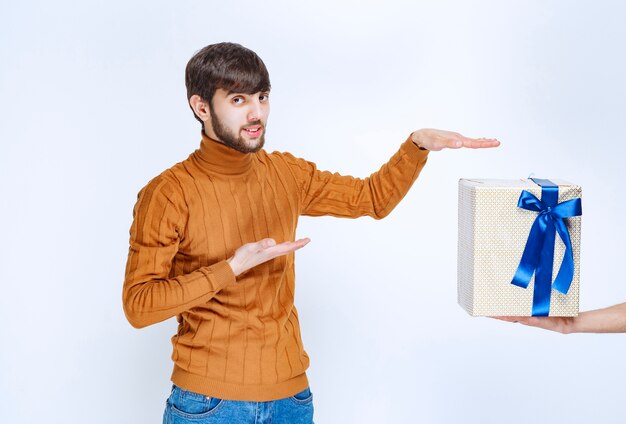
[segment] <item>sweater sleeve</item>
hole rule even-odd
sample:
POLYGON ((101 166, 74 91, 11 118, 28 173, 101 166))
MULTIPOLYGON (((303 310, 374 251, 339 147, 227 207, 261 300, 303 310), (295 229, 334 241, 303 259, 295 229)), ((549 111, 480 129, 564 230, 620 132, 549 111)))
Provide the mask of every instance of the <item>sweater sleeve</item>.
POLYGON ((130 231, 130 246, 126 267, 123 291, 123 305, 127 319, 134 327, 139 328, 159 322, 207 302, 221 289, 235 282, 235 275, 226 260, 200 268, 190 273, 169 278, 173 260, 178 250, 185 223, 185 210, 182 196, 174 189, 174 185, 161 176, 151 181, 139 194, 133 213, 133 221, 130 231))
POLYGON ((428 151, 420 149, 413 143, 409 137, 387 163, 382 166, 378 171, 363 179, 317 170, 315 164, 302 159, 292 158, 290 162, 290 167, 301 187, 301 214, 311 216, 329 215, 333 216, 354 218, 367 215, 377 219, 381 219, 388 215, 406 194, 418 176, 427 161, 428 151))

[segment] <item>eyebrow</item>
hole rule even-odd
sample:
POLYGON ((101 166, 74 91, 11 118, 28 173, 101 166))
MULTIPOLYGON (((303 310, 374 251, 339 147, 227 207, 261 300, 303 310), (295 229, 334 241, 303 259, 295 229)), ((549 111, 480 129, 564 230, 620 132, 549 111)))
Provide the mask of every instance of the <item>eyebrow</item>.
POLYGON ((234 96, 241 95, 252 95, 258 93, 270 93, 270 90, 260 90, 260 91, 252 93, 239 92, 233 91, 229 91, 227 94, 227 96, 236 95, 234 96))

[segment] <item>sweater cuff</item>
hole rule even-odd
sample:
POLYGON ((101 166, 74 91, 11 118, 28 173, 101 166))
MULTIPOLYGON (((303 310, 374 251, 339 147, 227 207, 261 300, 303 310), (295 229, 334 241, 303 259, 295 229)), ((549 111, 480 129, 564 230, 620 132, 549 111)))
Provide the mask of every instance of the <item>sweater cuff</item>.
POLYGON ((208 267, 207 271, 208 271, 205 275, 208 281, 210 286, 210 290, 216 292, 230 285, 235 284, 236 280, 236 277, 231 267, 226 260, 217 263, 213 265, 208 267))
POLYGON ((410 134, 406 141, 402 144, 401 149, 407 154, 413 158, 418 161, 422 161, 426 159, 430 151, 419 147, 412 141, 411 135, 410 134))

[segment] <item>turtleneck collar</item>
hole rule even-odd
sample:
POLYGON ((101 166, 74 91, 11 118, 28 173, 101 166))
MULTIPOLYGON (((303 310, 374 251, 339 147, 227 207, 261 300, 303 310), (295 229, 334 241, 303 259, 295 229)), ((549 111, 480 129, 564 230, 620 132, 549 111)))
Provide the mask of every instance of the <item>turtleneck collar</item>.
POLYGON ((202 140, 200 148, 194 153, 201 163, 202 167, 210 172, 220 174, 233 176, 236 175, 242 175, 248 172, 251 168, 253 164, 253 154, 240 152, 219 142, 209 137, 202 130, 202 140))

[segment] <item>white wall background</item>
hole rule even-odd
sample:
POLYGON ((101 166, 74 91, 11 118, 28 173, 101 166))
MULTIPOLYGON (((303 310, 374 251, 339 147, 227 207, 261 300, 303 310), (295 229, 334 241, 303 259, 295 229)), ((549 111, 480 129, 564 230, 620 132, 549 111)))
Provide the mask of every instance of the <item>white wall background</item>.
POLYGON ((269 68, 273 85, 267 149, 284 150, 317 162, 320 168, 364 177, 379 167, 414 128, 434 127, 501 139, 503 147, 489 151, 449 151, 434 153, 414 188, 386 221, 302 218, 298 235, 311 237, 313 242, 298 254, 298 299, 305 346, 313 361, 309 371, 318 423, 588 423, 623 423, 626 419, 624 396, 626 341, 625 335, 561 335, 484 318, 470 318, 456 303, 457 180, 462 177, 521 178, 532 173, 581 183, 584 191, 581 308, 590 309, 626 301, 623 271, 626 248, 625 201, 623 188, 626 121, 626 6, 620 1, 402 1, 230 2, 194 1, 1 1, 0 12, 0 263, 0 395, 5 423, 159 423, 170 386, 170 337, 175 331, 174 319, 137 331, 125 321, 120 300, 132 209, 139 189, 154 175, 190 154, 199 144, 199 127, 185 102, 184 67, 194 52, 207 44, 227 40, 241 43, 258 52, 269 68))

